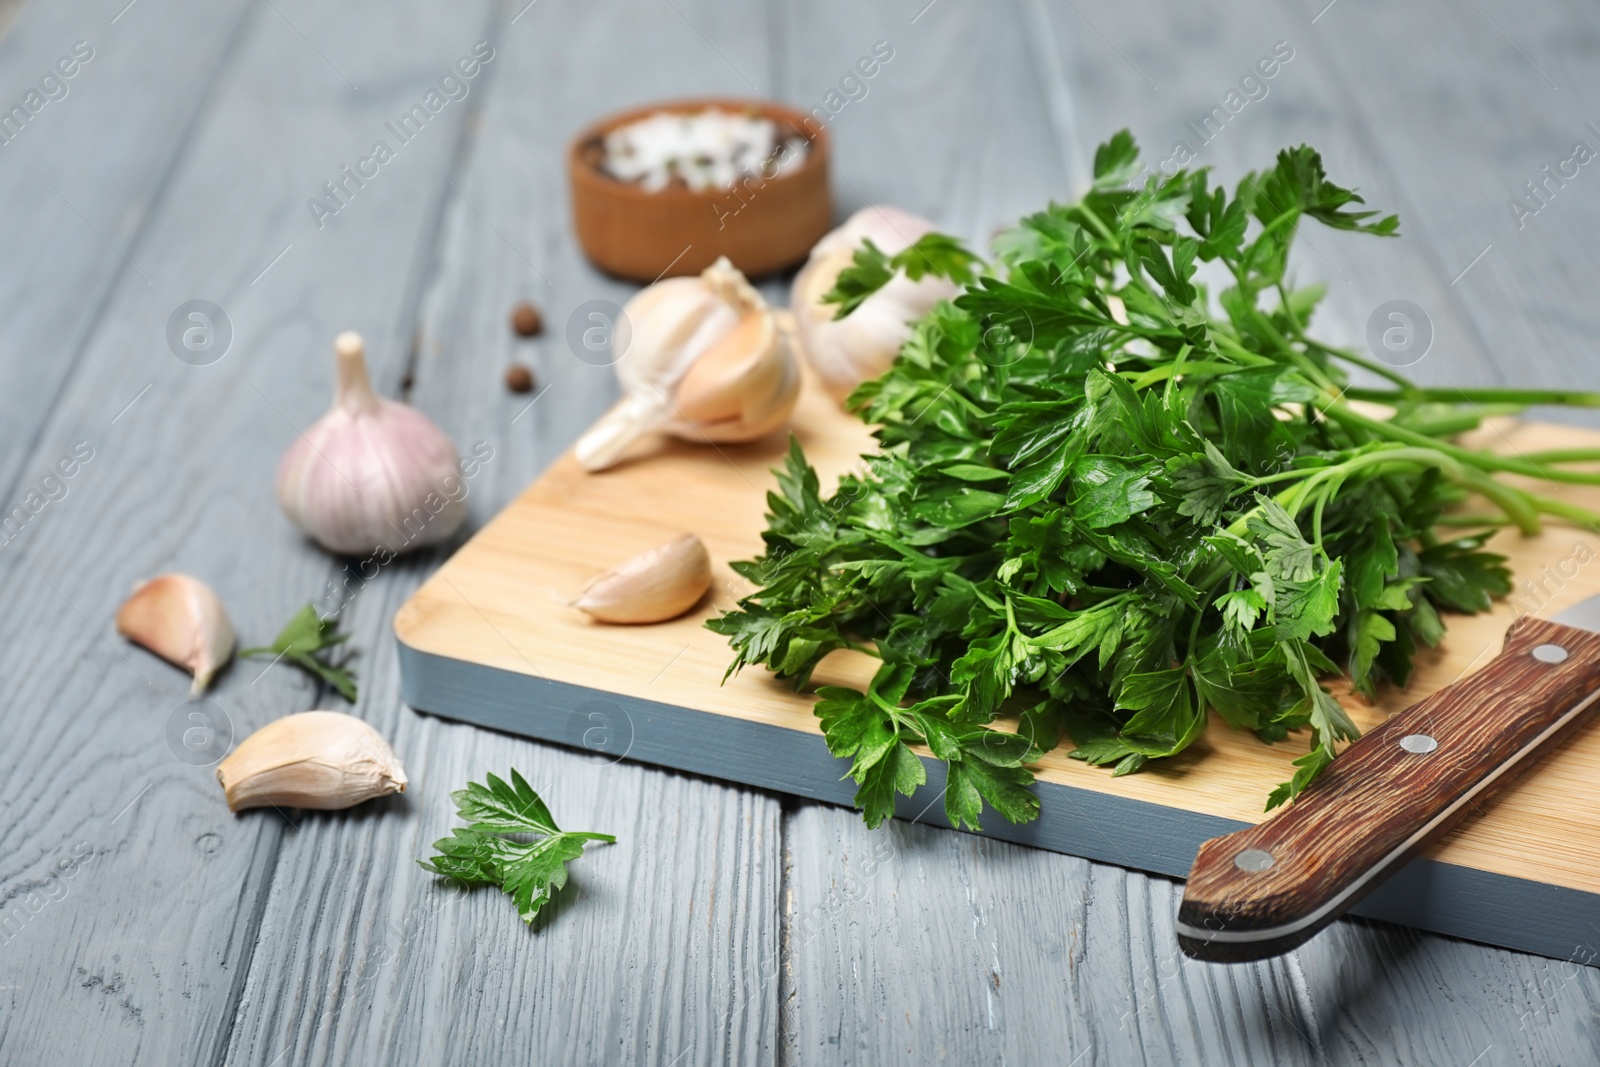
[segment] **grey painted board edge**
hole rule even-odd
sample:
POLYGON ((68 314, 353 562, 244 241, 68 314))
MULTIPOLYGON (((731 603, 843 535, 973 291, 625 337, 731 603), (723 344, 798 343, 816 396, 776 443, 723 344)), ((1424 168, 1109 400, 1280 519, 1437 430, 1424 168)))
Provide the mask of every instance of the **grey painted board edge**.
MULTIPOLYGON (((404 701, 419 711, 593 752, 845 806, 851 805, 855 787, 842 774, 848 761, 831 757, 818 735, 523 674, 422 651, 397 638, 404 701)), ((1419 857, 1408 863, 1351 910, 1354 915, 1600 968, 1600 932, 1583 917, 1600 914, 1600 895, 1419 857)), ((1042 811, 1035 822, 1015 826, 986 811, 985 836, 1176 878, 1184 878, 1202 841, 1245 827, 1245 823, 1040 780, 1036 785, 1042 811)), ((948 828, 940 803, 945 783, 943 764, 926 758, 927 782, 910 798, 899 798, 897 817, 948 828)))

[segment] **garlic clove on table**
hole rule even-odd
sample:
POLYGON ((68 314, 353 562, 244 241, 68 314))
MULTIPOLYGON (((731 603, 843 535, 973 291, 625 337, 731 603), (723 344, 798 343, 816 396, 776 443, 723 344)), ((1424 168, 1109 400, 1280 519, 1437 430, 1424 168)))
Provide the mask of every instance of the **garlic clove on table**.
POLYGON ((116 625, 118 633, 193 674, 192 694, 204 692, 216 671, 231 658, 235 644, 235 631, 218 596, 203 582, 186 574, 168 573, 139 584, 117 612, 116 625))
POLYGON ((694 607, 711 585, 712 577, 709 553, 700 538, 693 534, 684 534, 679 538, 633 557, 609 572, 591 581, 573 605, 602 623, 644 624, 664 621, 681 615, 694 607))
POLYGON ((828 391, 841 401, 860 383, 885 373, 911 334, 914 322, 928 313, 940 299, 953 299, 961 289, 947 280, 929 274, 914 282, 901 271, 842 320, 834 318, 838 306, 822 302, 842 271, 851 264, 855 252, 868 239, 888 255, 895 255, 935 228, 930 222, 890 206, 873 206, 862 209, 819 241, 793 284, 791 299, 801 353, 820 377, 828 391))
POLYGON ((408 780, 398 758, 386 740, 371 725, 351 715, 327 711, 310 711, 282 717, 251 734, 217 766, 216 773, 231 811, 267 806, 330 810, 346 809, 372 798, 405 791, 408 780))
POLYGON ((364 346, 358 333, 345 332, 335 340, 336 382, 334 406, 286 449, 277 471, 277 495, 283 511, 295 525, 332 552, 355 555, 385 549, 394 554, 445 541, 460 526, 467 513, 456 448, 445 434, 417 409, 378 396, 372 389, 365 365, 364 346))
POLYGON ((586 469, 600 470, 615 464, 639 438, 655 430, 691 441, 738 442, 758 439, 786 422, 799 396, 799 367, 773 309, 724 256, 697 277, 662 280, 641 291, 625 306, 618 331, 629 330, 616 370, 625 398, 582 436, 575 447, 575 456, 586 469))

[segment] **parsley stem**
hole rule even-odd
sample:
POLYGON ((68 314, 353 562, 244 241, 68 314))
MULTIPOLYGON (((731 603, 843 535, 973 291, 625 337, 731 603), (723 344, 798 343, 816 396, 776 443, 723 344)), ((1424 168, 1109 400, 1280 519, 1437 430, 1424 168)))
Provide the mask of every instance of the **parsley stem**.
MULTIPOLYGON (((1254 485, 1262 485, 1285 481, 1302 480, 1337 474, 1341 478, 1362 468, 1385 462, 1399 462, 1414 466, 1441 466, 1437 449, 1391 445, 1371 446, 1377 450, 1357 455, 1331 466, 1293 469, 1251 479, 1254 485)), ((1449 466, 1453 471, 1459 469, 1459 465, 1450 460, 1449 466)))
POLYGON ((1496 388, 1467 389, 1445 388, 1413 388, 1397 391, 1356 387, 1348 388, 1345 395, 1351 398, 1389 404, 1407 400, 1449 403, 1508 403, 1526 406, 1537 405, 1600 408, 1600 393, 1580 393, 1563 390, 1496 388))
POLYGON ((1345 423, 1361 427, 1380 436, 1435 449, 1450 457, 1484 471, 1498 471, 1544 478, 1551 481, 1577 484, 1600 485, 1600 472, 1567 471, 1518 458, 1501 456, 1491 453, 1466 449, 1386 421, 1370 419, 1357 413, 1342 403, 1334 401, 1323 412, 1345 423))
MULTIPOLYGON (((1408 378, 1382 363, 1368 359, 1346 349, 1330 346, 1300 333, 1299 339, 1309 347, 1326 355, 1334 357, 1367 370, 1400 386, 1398 391, 1388 394, 1396 399, 1413 398, 1427 391, 1420 389, 1408 378)), ((1359 399, 1377 399, 1370 397, 1355 397, 1359 399)), ((1360 390, 1364 392, 1380 392, 1376 390, 1360 390)), ((1352 394, 1358 390, 1352 389, 1348 392, 1352 394)))
MULTIPOLYGON (((1274 326, 1269 317, 1253 306, 1253 300, 1247 311, 1252 324, 1303 374, 1314 383, 1332 391, 1336 389, 1336 384, 1329 375, 1303 352, 1298 349, 1274 326)), ((1241 293, 1250 293, 1246 279, 1240 267, 1230 264, 1230 268, 1238 283, 1241 293)))
POLYGON ((1291 328, 1291 332, 1295 337, 1304 340, 1303 326, 1294 312, 1289 295, 1281 277, 1275 281, 1274 285, 1280 301, 1280 309, 1291 328))
POLYGON ((1129 384, 1136 390, 1142 390, 1152 385, 1176 378, 1180 374, 1194 378, 1203 377, 1220 377, 1247 369, 1237 363, 1227 363, 1216 361, 1195 360, 1185 362, 1180 366, 1175 363, 1169 363, 1141 372, 1120 372, 1128 376, 1129 384))
POLYGON ((1535 498, 1530 495, 1498 481, 1481 471, 1468 470, 1463 472, 1462 483, 1504 510, 1525 536, 1537 535, 1542 529, 1538 511, 1533 502, 1535 498))
POLYGON ((1090 223, 1103 240, 1112 243, 1116 243, 1113 233, 1097 215, 1082 202, 1071 205, 1077 215, 1090 223))
POLYGON ((1254 367, 1277 365, 1275 361, 1246 349, 1238 340, 1219 329, 1212 329, 1211 335, 1218 345, 1241 362, 1254 367))
POLYGON ((1425 411, 1413 408, 1396 421, 1410 429, 1437 438, 1449 438, 1479 428, 1485 419, 1492 416, 1519 414, 1527 409, 1525 404, 1487 404, 1483 405, 1473 405, 1471 410, 1458 406, 1447 406, 1443 412, 1435 409, 1425 411))
POLYGON ((1559 500, 1541 496, 1530 493, 1526 495, 1540 511, 1600 531, 1600 514, 1590 510, 1559 500))
MULTIPOLYGON (((1436 467, 1447 477, 1482 496, 1503 510, 1525 535, 1537 534, 1541 528, 1539 513, 1564 514, 1540 503, 1540 498, 1499 482, 1430 443, 1427 447, 1403 448, 1384 448, 1353 457, 1339 464, 1302 471, 1283 472, 1255 480, 1257 485, 1286 480, 1285 475, 1301 475, 1302 479, 1274 497, 1293 517, 1316 495, 1314 517, 1314 538, 1321 542, 1321 512, 1327 494, 1323 487, 1328 484, 1333 490, 1353 473, 1369 467, 1436 467)), ((1547 501, 1564 509, 1566 518, 1576 512, 1591 516, 1591 521, 1600 521, 1600 517, 1557 501, 1547 501)), ((1242 534, 1252 509, 1234 522, 1228 530, 1242 534)))
POLYGON ((1511 524, 1511 520, 1504 516, 1484 515, 1445 515, 1436 520, 1436 525, 1441 526, 1464 527, 1498 527, 1511 524))
POLYGON ((1180 373, 1191 350, 1191 345, 1185 344, 1180 349, 1172 361, 1163 391, 1163 401, 1170 404, 1172 391, 1176 383, 1180 373))

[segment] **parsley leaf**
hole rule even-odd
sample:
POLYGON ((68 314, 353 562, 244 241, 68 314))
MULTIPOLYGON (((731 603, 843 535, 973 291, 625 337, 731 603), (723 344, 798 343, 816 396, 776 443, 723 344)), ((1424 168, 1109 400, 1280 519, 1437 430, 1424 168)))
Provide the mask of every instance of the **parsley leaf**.
POLYGON ((890 257, 869 238, 855 251, 851 265, 843 269, 837 277, 834 285, 822 299, 826 303, 834 303, 839 306, 834 318, 842 318, 854 311, 861 303, 888 283, 894 272, 890 257))
POLYGON ((241 657, 269 657, 289 662, 316 676, 331 686, 352 704, 357 700, 357 688, 354 674, 340 664, 335 664, 319 654, 346 641, 349 635, 338 633, 338 617, 320 618, 313 604, 308 603, 293 616, 270 645, 243 649, 237 654, 241 657))
POLYGON ((425 869, 469 885, 495 885, 511 896, 523 921, 531 925, 538 913, 567 882, 566 864, 580 857, 587 841, 616 842, 613 835, 593 832, 568 832, 559 830, 543 800, 513 768, 510 784, 491 773, 486 776, 487 785, 469 782, 466 789, 452 793, 459 815, 470 824, 453 830, 451 836, 434 842, 435 855, 418 863, 425 869), (528 842, 504 835, 531 835, 538 839, 528 842))
POLYGON ((983 262, 952 237, 931 231, 891 257, 868 238, 853 254, 852 263, 841 271, 831 289, 822 298, 822 302, 837 304, 836 319, 844 318, 890 281, 898 270, 914 282, 932 274, 963 285, 974 281, 976 268, 983 262))
POLYGON ((869 826, 876 826, 894 813, 895 794, 911 795, 927 778, 920 760, 907 745, 921 738, 894 709, 911 681, 911 672, 902 665, 885 664, 864 694, 844 687, 821 687, 815 710, 830 752, 837 757, 854 759, 849 774, 859 785, 856 800, 869 826))

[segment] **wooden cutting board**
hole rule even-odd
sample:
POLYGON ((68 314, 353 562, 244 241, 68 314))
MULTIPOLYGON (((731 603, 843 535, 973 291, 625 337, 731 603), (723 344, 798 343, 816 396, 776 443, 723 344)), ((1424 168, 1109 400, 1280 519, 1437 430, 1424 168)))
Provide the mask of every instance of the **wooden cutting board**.
MULTIPOLYGON (((855 787, 823 745, 812 711, 813 700, 755 668, 722 682, 731 655, 725 640, 701 624, 751 590, 726 564, 759 551, 766 495, 787 443, 782 434, 754 444, 714 446, 656 439, 612 471, 590 475, 567 454, 442 566, 396 615, 405 699, 418 710, 594 751, 601 760, 631 759, 825 801, 849 804, 855 787), (713 590, 697 611, 666 624, 636 627, 598 625, 566 605, 592 576, 685 530, 702 536, 716 564, 713 590)), ((1355 913, 1581 963, 1600 965, 1600 732, 1592 727, 1367 898, 1355 913)), ((1122 779, 1052 751, 1036 769, 1042 812, 1037 822, 1015 827, 986 811, 983 830, 997 837, 1170 876, 1185 876, 1201 840, 1262 820, 1264 799, 1306 747, 1302 736, 1271 747, 1216 720, 1201 741, 1179 757, 1122 779)), ((1351 696, 1344 703, 1365 729, 1488 660, 1518 613, 1551 613, 1600 590, 1600 540, 1593 531, 1554 525, 1537 538, 1502 532, 1493 547, 1511 558, 1518 590, 1487 616, 1450 616, 1442 647, 1422 655, 1409 690, 1385 692, 1375 706, 1351 696)), ((792 427, 828 489, 874 445, 865 428, 808 383, 792 427)), ((1600 434, 1544 424, 1506 422, 1478 431, 1476 445, 1510 452, 1600 446, 1600 434)), ((942 824, 942 764, 928 760, 929 783, 900 806, 901 816, 942 824)), ((817 672, 815 683, 865 685, 875 662, 858 653, 835 653, 817 672)), ((1541 484, 1538 491, 1600 509, 1600 489, 1541 484)))

